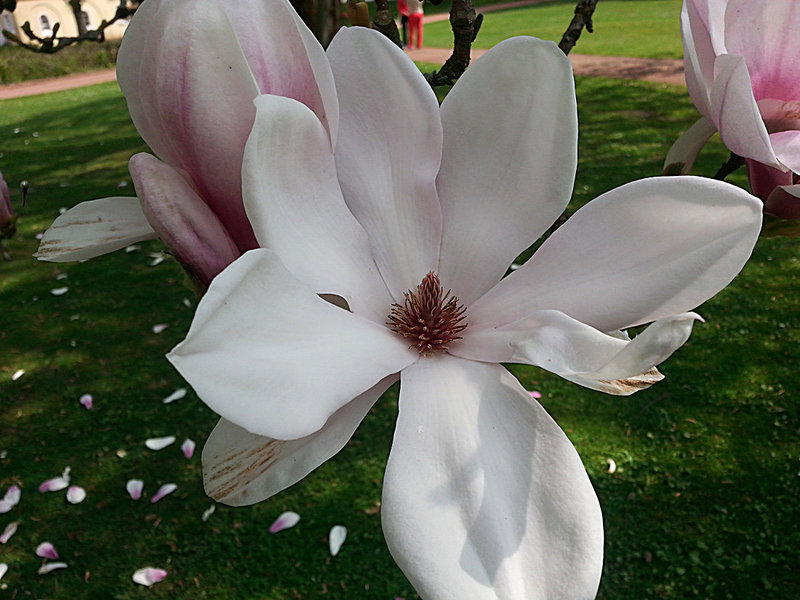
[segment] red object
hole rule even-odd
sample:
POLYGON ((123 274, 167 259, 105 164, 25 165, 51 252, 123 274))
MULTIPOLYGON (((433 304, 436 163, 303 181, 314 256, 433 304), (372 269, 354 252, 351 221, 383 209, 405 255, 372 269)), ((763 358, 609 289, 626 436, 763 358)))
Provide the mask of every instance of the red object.
POLYGON ((423 41, 423 13, 411 13, 409 16, 409 47, 414 47, 415 31, 417 35, 417 42, 416 47, 421 49, 423 41))

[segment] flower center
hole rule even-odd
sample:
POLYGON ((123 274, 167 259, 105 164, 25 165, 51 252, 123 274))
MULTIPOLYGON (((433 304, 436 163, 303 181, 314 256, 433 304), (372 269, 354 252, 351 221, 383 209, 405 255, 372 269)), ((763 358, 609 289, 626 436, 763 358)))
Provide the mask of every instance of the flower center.
POLYGON ((461 338, 459 334, 467 327, 467 323, 463 323, 466 309, 459 302, 458 298, 451 295, 450 291, 444 293, 438 277, 435 273, 429 272, 415 290, 410 290, 404 294, 405 298, 403 305, 393 304, 387 323, 391 330, 411 341, 410 348, 416 348, 422 356, 426 356, 432 353, 446 351, 450 343, 461 338))

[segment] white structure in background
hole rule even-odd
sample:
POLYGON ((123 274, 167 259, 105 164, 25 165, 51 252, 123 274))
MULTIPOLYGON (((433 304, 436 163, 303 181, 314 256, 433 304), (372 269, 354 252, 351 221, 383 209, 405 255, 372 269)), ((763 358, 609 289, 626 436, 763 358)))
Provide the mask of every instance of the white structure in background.
MULTIPOLYGON (((6 11, 0 12, 0 27, 15 34, 23 41, 29 41, 21 27, 26 21, 30 22, 33 32, 40 37, 46 37, 51 36, 56 23, 61 23, 58 33, 60 37, 76 36, 79 32, 75 17, 69 4, 66 0, 18 0, 17 7, 13 13, 6 11)), ((82 0, 82 16, 87 29, 94 29, 99 26, 103 19, 110 20, 115 15, 119 0, 82 0)), ((119 21, 105 30, 106 39, 120 39, 127 25, 127 21, 119 21)), ((0 45, 5 44, 5 39, 0 37, 0 45)))

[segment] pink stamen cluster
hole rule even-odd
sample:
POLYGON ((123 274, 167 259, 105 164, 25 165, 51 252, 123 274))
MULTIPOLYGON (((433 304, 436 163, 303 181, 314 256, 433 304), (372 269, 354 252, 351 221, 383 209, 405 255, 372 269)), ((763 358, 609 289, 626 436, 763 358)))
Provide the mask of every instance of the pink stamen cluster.
POLYGON ((438 277, 435 273, 430 272, 423 279, 415 291, 410 290, 404 294, 405 298, 403 305, 393 304, 387 323, 391 330, 411 341, 411 348, 416 348, 422 356, 426 356, 432 353, 446 351, 450 343, 461 338, 459 334, 467 327, 467 323, 462 323, 465 317, 465 308, 459 304, 458 298, 451 295, 450 291, 444 293, 438 277))

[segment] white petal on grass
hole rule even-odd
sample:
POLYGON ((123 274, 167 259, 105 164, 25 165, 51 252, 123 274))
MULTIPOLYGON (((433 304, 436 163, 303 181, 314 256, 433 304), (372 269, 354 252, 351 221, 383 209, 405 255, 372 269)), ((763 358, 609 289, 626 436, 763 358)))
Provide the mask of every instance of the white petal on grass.
POLYGON ((93 396, 90 394, 83 394, 79 399, 79 403, 83 406, 88 410, 93 408, 93 396))
POLYGON ((154 334, 158 334, 162 333, 165 329, 167 329, 169 325, 164 323, 160 323, 162 324, 157 324, 152 326, 152 330, 154 334))
POLYGON ((160 264, 165 260, 165 256, 163 255, 157 255, 152 258, 152 260, 147 264, 152 267, 156 266, 160 264))
POLYGON ((69 291, 69 287, 65 286, 63 287, 62 287, 51 289, 50 293, 55 296, 60 296, 65 294, 69 291))
POLYGON ((185 397, 187 393, 187 388, 178 388, 171 394, 162 400, 163 404, 168 404, 185 397))
POLYGON ((345 526, 337 525, 330 530, 329 537, 329 548, 331 556, 335 556, 337 555, 347 536, 347 530, 345 526))
POLYGON ((0 543, 4 544, 8 542, 11 537, 15 534, 20 523, 19 521, 13 521, 7 525, 3 532, 0 536, 0 543))
POLYGON ((143 481, 140 479, 129 479, 126 484, 126 490, 132 499, 136 500, 140 499, 142 493, 143 485, 143 481))
POLYGON ((8 565, 5 563, 0 563, 0 580, 5 575, 8 570, 8 565))
POLYGON ((148 587, 163 580, 168 574, 166 570, 150 567, 145 567, 134 572, 131 579, 136 583, 148 587))
POLYGON ((175 442, 176 440, 175 436, 163 436, 165 437, 151 438, 147 439, 145 442, 146 447, 151 450, 156 451, 162 450, 175 442))
POLYGON ((203 522, 207 522, 211 515, 215 512, 216 508, 216 505, 211 505, 210 507, 203 512, 201 518, 203 522))
POLYGON ((67 568, 68 564, 64 562, 50 562, 52 563, 47 563, 41 566, 38 571, 38 574, 42 575, 47 574, 55 570, 60 569, 67 568))
POLYGON ((73 504, 77 504, 82 502, 86 497, 86 493, 85 489, 79 486, 70 486, 67 491, 66 496, 67 501, 73 504))
POLYGON ((614 460, 610 458, 606 458, 606 462, 608 465, 607 473, 611 474, 615 473, 617 468, 616 464, 614 460))
POLYGON ((270 525, 269 530, 270 533, 276 533, 280 531, 294 527, 299 522, 300 518, 299 514, 291 511, 287 511, 283 513, 270 525))
POLYGON ((135 245, 130 245, 124 248, 126 253, 131 253, 137 251, 141 249, 141 245, 137 245, 133 244, 135 245))
POLYGON ((48 542, 41 542, 37 547, 35 551, 36 555, 43 558, 55 559, 59 558, 58 554, 54 547, 52 543, 48 542))
POLYGON ((25 371, 24 369, 17 369, 12 375, 10 380, 15 381, 19 379, 24 375, 25 371))
POLYGON ((187 459, 191 458, 194 452, 196 445, 194 441, 188 438, 184 440, 181 446, 181 449, 184 455, 187 459))
POLYGON ((161 486, 156 493, 150 500, 151 503, 156 503, 164 497, 172 493, 177 489, 177 485, 173 483, 168 483, 161 486))
POLYGON ((21 489, 16 485, 11 485, 3 497, 3 501, 7 503, 12 507, 16 505, 19 501, 21 496, 21 489))
POLYGON ((70 467, 66 467, 61 476, 55 477, 45 481, 39 485, 38 489, 41 493, 59 491, 66 489, 70 483, 70 467))

